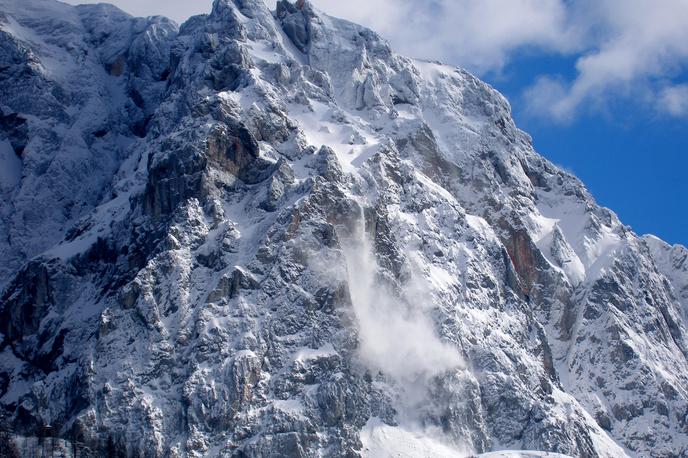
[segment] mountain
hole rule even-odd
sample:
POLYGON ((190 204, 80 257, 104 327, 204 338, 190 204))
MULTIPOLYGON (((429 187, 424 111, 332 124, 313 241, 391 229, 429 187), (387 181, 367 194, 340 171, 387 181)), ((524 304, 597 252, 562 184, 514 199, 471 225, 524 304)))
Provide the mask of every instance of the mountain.
POLYGON ((51 0, 0 0, 0 215, 0 427, 6 450, 46 443, 46 437, 67 456, 181 457, 461 456, 507 450, 540 450, 523 456, 688 457, 688 252, 651 237, 639 237, 610 210, 599 207, 581 182, 535 153, 530 138, 515 126, 506 99, 463 69, 399 56, 372 30, 323 14, 307 1, 280 1, 273 13, 262 0, 216 0, 210 14, 193 17, 179 27, 165 18, 134 18, 109 5, 70 6, 51 0))

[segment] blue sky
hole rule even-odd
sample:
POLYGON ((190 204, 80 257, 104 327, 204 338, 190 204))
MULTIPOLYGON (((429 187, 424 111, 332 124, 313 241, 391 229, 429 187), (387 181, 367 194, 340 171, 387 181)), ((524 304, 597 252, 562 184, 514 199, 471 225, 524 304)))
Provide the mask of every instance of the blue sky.
MULTIPOLYGON (((537 151, 581 178, 601 204, 611 208, 638 233, 653 233, 672 243, 688 244, 688 123, 688 0, 311 0, 315 5, 330 14, 369 26, 389 40, 398 52, 414 57, 433 59, 465 67, 495 86, 511 100, 517 125, 532 135, 537 151)), ((163 14, 180 22, 190 15, 209 11, 212 1, 166 0, 112 0, 115 4, 135 15, 163 14)))

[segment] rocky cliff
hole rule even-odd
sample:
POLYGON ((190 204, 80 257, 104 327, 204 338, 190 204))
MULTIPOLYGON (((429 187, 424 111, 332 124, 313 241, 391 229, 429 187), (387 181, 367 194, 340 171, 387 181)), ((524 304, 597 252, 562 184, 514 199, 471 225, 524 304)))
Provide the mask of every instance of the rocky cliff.
POLYGON ((71 7, 51 0, 0 0, 0 215, 0 426, 18 437, 36 437, 46 432, 98 454, 150 457, 223 456, 462 456, 506 449, 537 450, 581 457, 688 456, 687 251, 651 237, 638 237, 609 210, 599 207, 581 182, 535 153, 529 137, 515 127, 505 98, 464 70, 399 56, 373 31, 323 14, 307 2, 280 1, 273 12, 260 0, 216 0, 210 14, 193 17, 180 27, 163 18, 135 19, 108 5, 71 7))

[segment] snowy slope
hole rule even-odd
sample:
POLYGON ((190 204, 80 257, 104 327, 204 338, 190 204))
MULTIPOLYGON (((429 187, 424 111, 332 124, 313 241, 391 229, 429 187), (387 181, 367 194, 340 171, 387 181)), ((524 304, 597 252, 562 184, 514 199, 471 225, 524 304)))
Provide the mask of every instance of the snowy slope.
POLYGON ((216 0, 210 14, 194 17, 178 28, 163 18, 134 19, 110 6, 72 7, 49 0, 1 0, 2 111, 2 220, 3 292, 0 298, 0 421, 22 437, 37 436, 49 423, 64 440, 76 441, 101 454, 117 450, 126 456, 491 456, 673 457, 688 454, 688 377, 684 249, 637 236, 609 210, 599 207, 580 181, 552 165, 534 151, 529 137, 515 127, 505 98, 463 69, 398 56, 374 31, 324 15, 307 2, 279 2, 274 12, 260 0, 216 0), (19 96, 28 87, 36 97, 19 96))
POLYGON ((682 305, 682 317, 685 324, 688 319, 688 250, 684 247, 680 245, 671 246, 658 238, 650 235, 643 238, 649 249, 657 269, 659 273, 663 274, 670 283, 677 298, 682 305))
POLYGON ((16 153, 9 167, 22 177, 21 182, 14 177, 12 186, 2 186, 0 248, 6 260, 0 268, 0 285, 5 285, 10 275, 28 260, 62 240, 69 229, 101 203, 110 199, 114 175, 131 152, 131 147, 166 84, 157 81, 168 64, 170 40, 176 35, 176 26, 164 18, 136 19, 110 5, 88 5, 75 8, 59 2, 47 0, 1 0, 0 35, 2 39, 3 95, 0 105, 4 133, 3 164, 8 160, 5 147, 8 140, 16 153))

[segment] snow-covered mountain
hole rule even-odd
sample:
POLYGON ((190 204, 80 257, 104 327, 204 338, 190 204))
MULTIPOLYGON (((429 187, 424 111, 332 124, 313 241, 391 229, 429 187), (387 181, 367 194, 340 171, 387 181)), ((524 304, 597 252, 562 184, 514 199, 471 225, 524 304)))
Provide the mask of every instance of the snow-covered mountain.
MULTIPOLYGON (((399 56, 373 31, 323 14, 306 1, 279 1, 274 12, 261 0, 216 0, 211 14, 193 17, 180 27, 163 18, 133 18, 109 5, 71 6, 51 0, 0 0, 0 289, 0 427, 21 445, 50 431, 64 450, 89 449, 97 456, 183 457, 188 456, 461 456, 507 450, 540 450, 517 456, 638 457, 688 457, 688 252, 651 237, 638 237, 609 210, 599 207, 581 182, 535 153, 529 137, 515 127, 505 98, 464 70, 399 56)), ((516 456, 504 451, 486 456, 516 456)))

